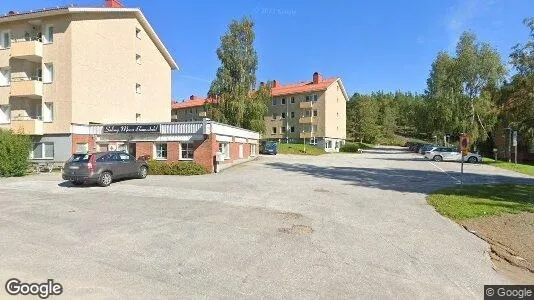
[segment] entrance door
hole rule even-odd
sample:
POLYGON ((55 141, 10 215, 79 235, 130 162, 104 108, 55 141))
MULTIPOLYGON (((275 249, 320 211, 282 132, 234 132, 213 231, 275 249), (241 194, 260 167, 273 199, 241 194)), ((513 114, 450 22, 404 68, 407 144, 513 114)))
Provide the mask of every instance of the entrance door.
POLYGON ((136 143, 129 143, 128 146, 128 153, 134 157, 137 158, 136 153, 136 143))

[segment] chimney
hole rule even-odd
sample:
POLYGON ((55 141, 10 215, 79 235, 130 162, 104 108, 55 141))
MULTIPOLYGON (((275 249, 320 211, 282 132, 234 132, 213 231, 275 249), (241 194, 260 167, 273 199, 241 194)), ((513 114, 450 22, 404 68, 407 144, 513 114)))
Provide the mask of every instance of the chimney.
POLYGON ((265 82, 260 82, 260 88, 264 87, 265 86, 265 82))
POLYGON ((321 82, 322 80, 322 75, 317 72, 313 73, 313 84, 317 84, 321 82))
POLYGON ((275 80, 273 80, 272 83, 272 88, 277 88, 278 86, 278 82, 275 80))
POLYGON ((122 8, 124 7, 122 3, 118 0, 105 0, 105 5, 103 5, 107 8, 122 8))
POLYGON ((196 99, 196 96, 192 95, 191 95, 189 99, 192 100, 196 99))

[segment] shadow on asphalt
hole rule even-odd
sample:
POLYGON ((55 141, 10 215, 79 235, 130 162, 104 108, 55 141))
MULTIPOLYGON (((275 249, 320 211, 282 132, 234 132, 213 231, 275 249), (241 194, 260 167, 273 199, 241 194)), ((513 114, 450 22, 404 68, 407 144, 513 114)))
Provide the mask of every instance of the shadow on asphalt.
POLYGON ((440 171, 411 170, 407 169, 384 169, 368 168, 346 167, 324 167, 307 164, 293 164, 277 162, 266 163, 266 165, 276 169, 328 179, 339 180, 344 181, 351 185, 376 188, 386 190, 392 190, 402 192, 428 193, 440 188, 458 184, 460 179, 466 184, 492 184, 505 183, 528 184, 534 184, 534 179, 499 175, 465 173, 462 178, 459 174, 451 172, 446 174, 440 171), (450 177, 453 176, 458 179, 450 177))

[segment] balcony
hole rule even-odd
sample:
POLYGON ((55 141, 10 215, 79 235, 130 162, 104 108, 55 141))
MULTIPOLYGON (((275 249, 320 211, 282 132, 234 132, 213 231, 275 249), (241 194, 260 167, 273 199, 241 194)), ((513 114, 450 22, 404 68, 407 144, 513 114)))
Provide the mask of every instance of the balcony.
POLYGON ((300 138, 311 138, 313 135, 313 133, 311 132, 301 132, 300 134, 300 138))
POLYGON ((34 119, 27 117, 29 118, 19 118, 11 120, 11 129, 16 133, 27 135, 43 135, 43 121, 42 121, 38 119, 34 119))
POLYGON ((42 60, 43 52, 43 45, 41 41, 37 40, 31 40, 27 41, 17 41, 12 43, 11 48, 11 57, 19 59, 30 60, 28 61, 39 62, 42 60))
POLYGON ((23 78, 12 78, 11 87, 11 91, 10 96, 14 97, 37 98, 41 98, 43 94, 43 84, 40 77, 25 77, 23 78))
POLYGON ((312 124, 316 123, 316 118, 311 116, 309 117, 303 117, 299 118, 299 123, 302 124, 312 124))
POLYGON ((308 101, 306 102, 301 102, 299 103, 299 107, 302 109, 311 109, 313 107, 313 103, 312 101, 308 101))

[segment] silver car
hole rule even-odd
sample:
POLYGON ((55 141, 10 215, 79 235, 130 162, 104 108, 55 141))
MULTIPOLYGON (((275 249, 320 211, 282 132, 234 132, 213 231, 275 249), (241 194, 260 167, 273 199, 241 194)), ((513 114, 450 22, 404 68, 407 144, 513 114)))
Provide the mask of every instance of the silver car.
MULTIPOLYGON (((424 153, 425 158, 438 162, 443 161, 456 161, 460 162, 462 159, 462 155, 459 149, 453 148, 438 147, 424 153)), ((482 156, 477 153, 468 153, 464 158, 464 162, 475 163, 482 162, 482 156)))

